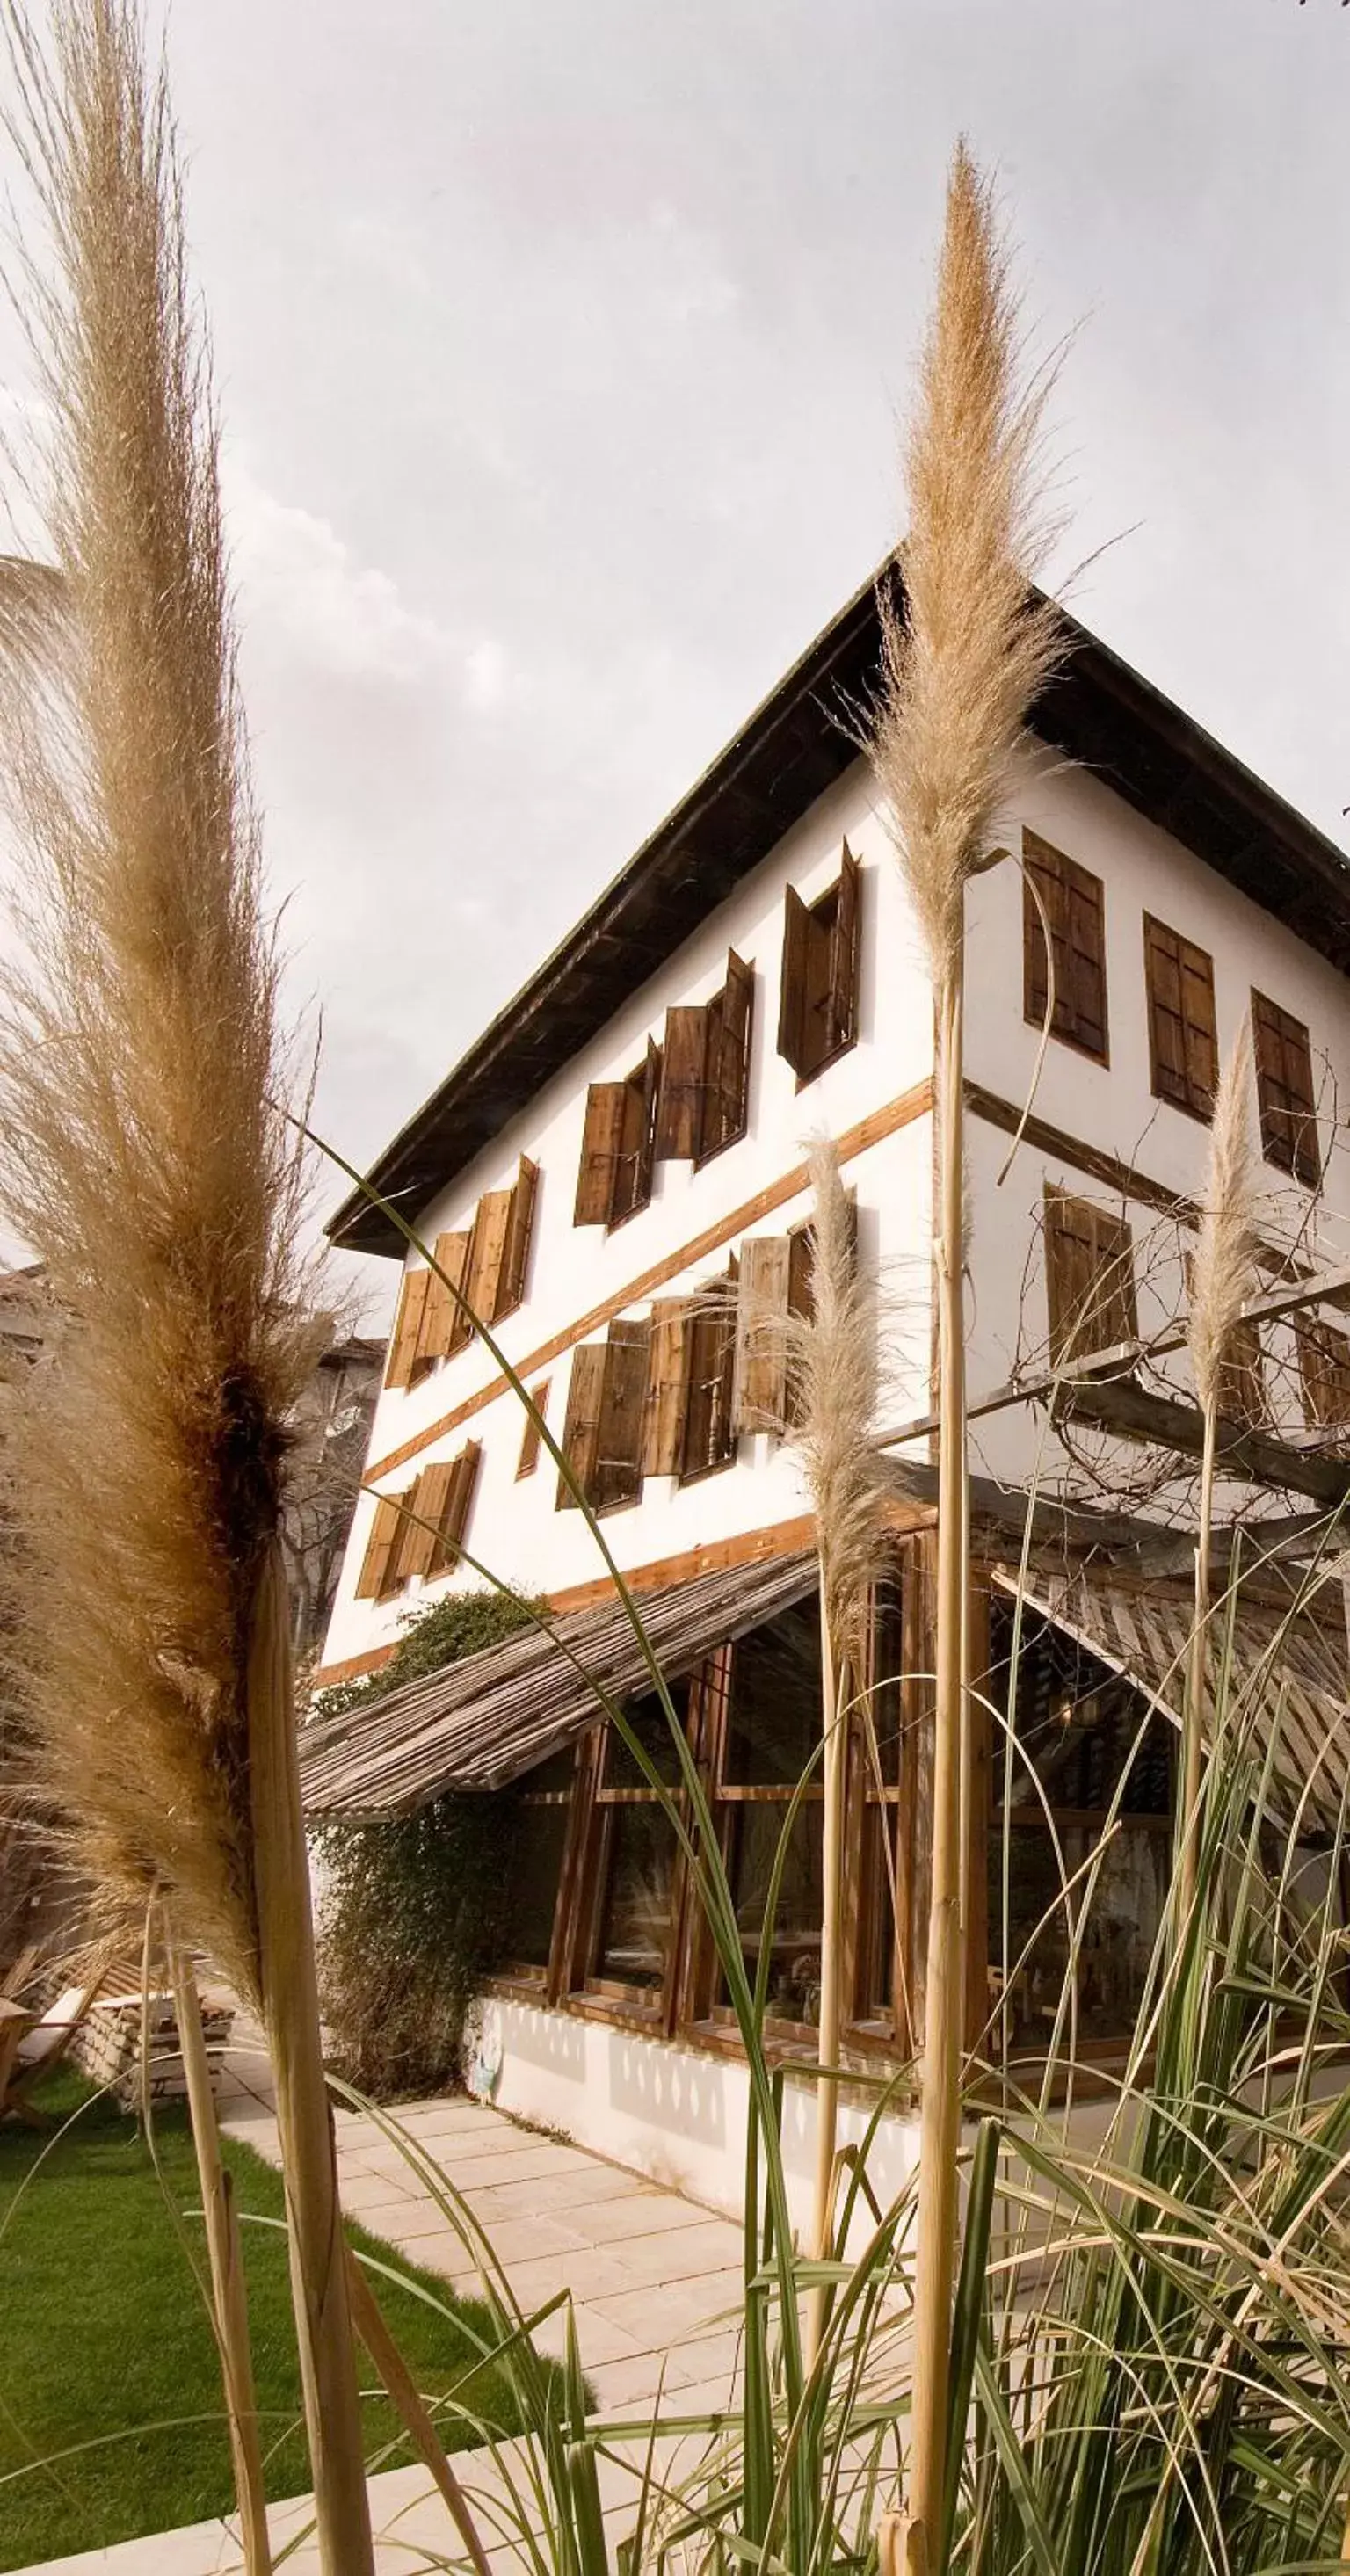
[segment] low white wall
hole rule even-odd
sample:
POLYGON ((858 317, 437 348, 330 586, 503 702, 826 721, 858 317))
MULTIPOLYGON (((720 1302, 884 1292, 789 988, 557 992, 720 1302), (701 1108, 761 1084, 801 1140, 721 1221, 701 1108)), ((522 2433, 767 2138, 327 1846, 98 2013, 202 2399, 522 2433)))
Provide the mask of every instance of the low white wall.
MULTIPOLYGON (((471 2089, 508 2113, 563 2132, 580 2144, 739 2220, 743 2200, 748 2079, 744 2062, 501 1994, 484 1999, 466 2063, 471 2089)), ((784 2161, 793 2223, 805 2228, 810 2214, 814 2145, 814 2087, 788 2079, 783 2110, 784 2161)), ((918 2119, 907 2112, 881 2121, 868 2158, 869 2181, 883 2207, 901 2191, 918 2158, 918 2119)), ((839 2144, 862 2140, 869 2117, 868 2103, 857 2097, 840 2102, 839 2144)))

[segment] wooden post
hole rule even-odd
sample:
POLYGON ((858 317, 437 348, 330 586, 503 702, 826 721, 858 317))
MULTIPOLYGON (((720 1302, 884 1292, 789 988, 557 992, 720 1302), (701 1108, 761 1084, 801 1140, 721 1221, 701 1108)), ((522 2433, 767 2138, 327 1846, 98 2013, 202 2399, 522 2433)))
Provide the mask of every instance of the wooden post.
POLYGON ((959 927, 939 1011, 940 1219, 937 1244, 940 1400, 932 1860, 927 1957, 913 2334, 912 2423, 905 2537, 908 2576, 933 2576, 940 2541, 947 2442, 947 2388, 958 2209, 960 2057, 964 2015, 961 1818, 964 1647, 968 1583, 964 1326, 963 981, 959 927))
POLYGON ((332 2126, 323 2067, 308 1869, 297 1758, 287 1586, 276 1542, 264 1562, 255 1600, 247 1679, 251 1801, 262 2002, 276 2094, 287 2208, 292 2287, 322 2576, 374 2576, 373 2548, 332 2126))
MULTIPOLYGON (((847 1728, 845 1716, 850 1685, 848 1656, 836 1656, 828 1625, 822 1583, 820 1618, 822 1659, 822 1724, 824 1736, 821 1985, 818 2030, 818 2066, 833 2071, 839 2064, 843 2015, 843 1895, 847 1728)), ((832 2247, 838 2084, 832 2071, 817 2075, 816 2151, 810 2255, 817 2262, 827 2259, 832 2247)), ((804 2357, 808 2371, 817 2358, 830 2304, 824 2285, 817 2285, 808 2299, 804 2357)))
POLYGON ((196 1981, 189 1955, 175 1943, 173 1950, 175 2008, 200 2182, 211 2279, 214 2329, 220 2353, 246 2576, 270 2576, 271 2558, 245 2288, 231 2177, 223 2163, 196 1981))

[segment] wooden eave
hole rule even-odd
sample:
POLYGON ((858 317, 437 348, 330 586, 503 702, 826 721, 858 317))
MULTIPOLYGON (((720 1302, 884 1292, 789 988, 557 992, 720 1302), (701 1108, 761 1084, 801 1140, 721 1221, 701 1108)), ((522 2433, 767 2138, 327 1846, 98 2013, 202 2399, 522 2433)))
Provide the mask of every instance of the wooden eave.
MULTIPOLYGON (((665 963, 857 757, 856 722, 879 678, 878 579, 897 578, 893 556, 859 589, 517 995, 505 1006, 371 1166, 367 1181, 411 1221, 601 1031, 633 992, 665 963)), ((1111 786, 1132 808, 1175 837, 1345 971, 1350 971, 1350 865, 1339 850, 1181 711, 1075 621, 1065 617, 1068 651, 1033 718, 1036 735, 1111 786)), ((328 1234, 341 1247, 402 1258, 405 1240, 387 1215, 354 1189, 328 1224, 328 1234)))

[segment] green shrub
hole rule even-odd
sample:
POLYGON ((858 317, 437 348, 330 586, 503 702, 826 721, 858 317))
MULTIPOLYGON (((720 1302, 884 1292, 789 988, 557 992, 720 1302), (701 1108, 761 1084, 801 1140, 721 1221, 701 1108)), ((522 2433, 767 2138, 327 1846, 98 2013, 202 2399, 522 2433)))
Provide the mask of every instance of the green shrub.
MULTIPOLYGON (((320 1964, 323 2006, 341 2071, 367 2095, 387 2099, 441 2090, 459 2079, 465 2014, 503 1952, 507 1929, 508 1865, 516 1802, 508 1791, 490 1797, 447 1795, 412 1815, 374 1824, 325 1824, 316 1836, 321 1867, 320 1964)), ((411 1621, 391 1663, 369 1679, 325 1692, 316 1704, 320 1715, 344 1713, 503 1639, 529 1622, 530 1607, 516 1596, 487 1590, 450 1597, 411 1621)))

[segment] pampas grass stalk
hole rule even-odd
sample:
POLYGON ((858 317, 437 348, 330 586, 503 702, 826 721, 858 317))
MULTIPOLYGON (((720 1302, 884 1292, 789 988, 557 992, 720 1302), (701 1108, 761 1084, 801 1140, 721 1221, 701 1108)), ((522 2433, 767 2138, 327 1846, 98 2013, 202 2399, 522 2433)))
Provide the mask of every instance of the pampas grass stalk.
POLYGON ((269 2576, 272 2565, 239 2227, 233 2203, 232 2178, 224 2165, 195 1975, 189 1952, 177 1946, 172 1957, 175 2009, 203 2206, 212 2292, 213 2319, 220 2352, 246 2576, 269 2576))
POLYGON ((962 144, 953 158, 935 312, 923 357, 919 400, 906 451, 911 527, 901 555, 908 614, 882 586, 883 677, 870 748, 901 870, 931 961, 936 1000, 939 1173, 935 1283, 939 1330, 939 1501, 931 1887, 921 2108, 921 2155, 916 2253, 913 2394, 903 2562, 918 2576, 937 2566, 943 2520, 950 2331, 956 2242, 964 1983, 960 1826, 964 1712, 963 1647, 969 1575, 964 1330, 963 944, 965 883, 986 864, 1026 712, 1055 657, 1054 615, 1027 587, 1047 533, 1037 510, 1036 471, 1046 382, 1028 394, 1019 387, 1018 313, 990 193, 962 144))
POLYGON ((1244 1303, 1256 1293, 1256 1177, 1247 1088, 1247 1033, 1244 1025, 1223 1068, 1215 1096, 1210 1148, 1197 1240, 1191 1263, 1187 1339, 1197 1396, 1204 1420, 1195 1564, 1195 1606, 1188 1651, 1180 1801, 1179 1927, 1185 1927, 1196 1900, 1200 1825, 1199 1814, 1205 1728, 1207 1652, 1211 1610, 1211 1549, 1218 1420, 1225 1358, 1244 1303))
MULTIPOLYGON (((813 1311, 789 1337, 788 1359, 798 1446, 815 1511, 820 1571, 823 1761, 823 1851, 821 1995, 819 2012, 816 2149, 810 2252, 816 2262, 827 2258, 832 2248, 839 2060, 843 2022, 843 1867, 849 1704, 855 1678, 865 1674, 868 1604, 883 1559, 885 1470, 872 1443, 877 1391, 877 1322, 874 1296, 858 1269, 851 1212, 833 1143, 820 1139, 809 1155, 814 1208, 811 1225, 813 1311)), ((828 2309, 826 2291, 816 2286, 808 2306, 805 2354, 808 2368, 816 2356, 828 2309)))
POLYGON ((0 751, 20 851, 23 952, 4 972, 0 1044, 3 1213, 44 1261, 53 1298, 73 1319, 61 1358, 21 1417, 15 1469, 22 1579, 16 1602, 25 1709, 44 1785, 62 1806, 79 1861, 114 1918, 141 1915, 152 1895, 169 1905, 177 1938, 203 1951, 263 2013, 276 2071, 299 2344, 325 2576, 369 2576, 373 2564, 356 2378, 319 2037, 278 1536, 287 1418, 314 1356, 297 1245, 303 1172, 280 1106, 292 1086, 249 787, 220 514, 216 423, 187 281, 176 143, 164 80, 147 78, 135 0, 55 0, 45 46, 16 7, 6 8, 14 139, 51 241, 50 265, 20 253, 15 289, 37 361, 44 416, 43 498, 62 615, 57 657, 7 656, 0 751))

